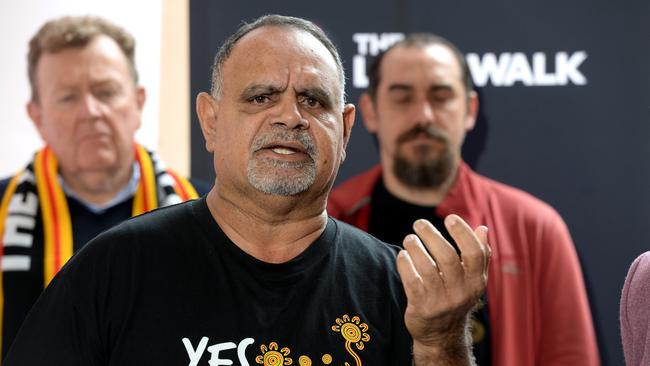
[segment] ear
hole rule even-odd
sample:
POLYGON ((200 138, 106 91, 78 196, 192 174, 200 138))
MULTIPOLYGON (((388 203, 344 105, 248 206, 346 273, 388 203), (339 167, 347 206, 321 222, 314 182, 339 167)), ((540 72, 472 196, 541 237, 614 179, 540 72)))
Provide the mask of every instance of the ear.
POLYGON ((27 112, 29 116, 37 130, 42 139, 43 138, 42 127, 42 109, 39 103, 32 100, 32 101, 28 102, 26 106, 27 112))
MULTIPOLYGON (((137 86, 136 89, 136 102, 138 109, 139 112, 142 113, 143 109, 146 99, 146 92, 145 88, 141 86, 137 86)), ((141 118, 139 118, 138 121, 138 129, 141 125, 141 118)))
POLYGON ((141 86, 137 86, 136 89, 136 101, 139 109, 141 112, 143 108, 146 100, 146 92, 145 88, 141 86))
POLYGON ((468 131, 472 130, 475 126, 479 107, 479 101, 477 93, 473 89, 469 94, 467 104, 467 113, 465 121, 465 130, 468 131))
POLYGON ((356 107, 352 104, 345 104, 343 112, 343 152, 341 162, 345 161, 346 154, 346 150, 351 134, 355 119, 356 111, 356 107))
POLYGON ((364 125, 367 131, 372 134, 376 134, 378 129, 378 125, 376 115, 375 105, 371 97, 368 93, 364 92, 360 97, 359 102, 360 110, 364 125))
POLYGON ((218 104, 210 94, 203 92, 198 94, 196 101, 196 110, 200 123, 205 142, 206 150, 210 152, 214 152, 215 146, 215 140, 218 104))

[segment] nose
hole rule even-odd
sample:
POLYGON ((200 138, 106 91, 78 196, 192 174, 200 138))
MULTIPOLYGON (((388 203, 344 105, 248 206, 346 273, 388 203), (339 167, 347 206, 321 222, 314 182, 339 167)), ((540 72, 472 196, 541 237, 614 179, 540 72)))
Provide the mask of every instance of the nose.
POLYGON ((99 117, 101 114, 101 110, 100 103, 95 96, 90 93, 86 93, 83 97, 80 104, 78 112, 81 118, 86 118, 91 119, 99 117))
POLYGON ((415 122, 422 124, 430 124, 434 122, 435 117, 434 110, 429 101, 425 98, 417 103, 415 107, 415 122))
POLYGON ((309 121, 305 118, 303 116, 299 106, 298 99, 286 97, 278 106, 280 108, 278 114, 273 118, 272 123, 275 126, 282 126, 288 129, 309 129, 309 121))

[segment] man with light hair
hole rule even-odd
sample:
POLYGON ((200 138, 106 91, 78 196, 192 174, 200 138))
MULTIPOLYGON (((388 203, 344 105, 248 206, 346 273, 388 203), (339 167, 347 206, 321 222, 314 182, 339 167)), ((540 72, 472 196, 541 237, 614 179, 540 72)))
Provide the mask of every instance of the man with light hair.
POLYGON ((134 136, 141 123, 141 112, 145 102, 145 89, 139 85, 134 59, 135 43, 133 37, 125 30, 99 17, 84 16, 55 19, 44 24, 29 42, 28 71, 32 94, 26 109, 45 145, 27 166, 12 178, 0 180, 0 238, 2 253, 0 302, 2 311, 0 321, 2 352, 7 350, 27 313, 43 289, 72 255, 97 234, 128 218, 156 208, 197 197, 195 189, 187 180, 165 166, 155 154, 134 141, 134 136))

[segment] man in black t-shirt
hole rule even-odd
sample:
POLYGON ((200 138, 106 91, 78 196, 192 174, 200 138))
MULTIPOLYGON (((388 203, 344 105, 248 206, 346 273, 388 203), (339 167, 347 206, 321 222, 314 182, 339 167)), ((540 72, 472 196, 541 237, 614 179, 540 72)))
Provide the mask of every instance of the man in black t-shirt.
POLYGON ((327 216, 325 201, 345 152, 354 118, 354 105, 344 104, 344 75, 338 52, 326 35, 311 22, 292 17, 266 16, 242 27, 223 44, 215 59, 212 94, 202 93, 197 97, 197 110, 208 150, 214 154, 215 186, 205 198, 137 217, 97 237, 75 256, 53 281, 30 313, 5 361, 5 365, 138 365, 147 364, 196 365, 409 365, 472 365, 467 336, 468 314, 485 289, 489 253, 485 226, 472 230, 460 217, 451 215, 444 222, 462 254, 462 262, 454 249, 427 220, 416 221, 413 233, 405 238, 402 251, 327 216))

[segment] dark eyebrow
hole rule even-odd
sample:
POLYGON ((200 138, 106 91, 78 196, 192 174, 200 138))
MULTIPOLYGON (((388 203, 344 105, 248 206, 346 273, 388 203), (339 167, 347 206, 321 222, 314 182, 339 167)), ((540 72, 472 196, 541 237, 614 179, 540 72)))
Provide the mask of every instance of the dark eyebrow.
POLYGON ((329 107, 333 105, 333 99, 330 93, 325 90, 321 88, 315 87, 317 88, 310 88, 298 91, 297 94, 303 96, 313 98, 317 100, 325 107, 329 107))
POLYGON ((389 84, 388 91, 391 92, 396 91, 400 91, 404 92, 405 91, 411 91, 414 89, 413 86, 406 84, 391 84, 390 86, 389 84))
POLYGON ((270 95, 279 94, 281 91, 281 89, 272 85, 252 84, 254 85, 250 85, 243 90, 240 95, 240 100, 244 102, 249 100, 255 96, 260 95, 270 95))
POLYGON ((437 84, 439 85, 434 85, 430 87, 429 91, 434 93, 439 92, 453 92, 454 90, 452 86, 448 84, 437 84))

